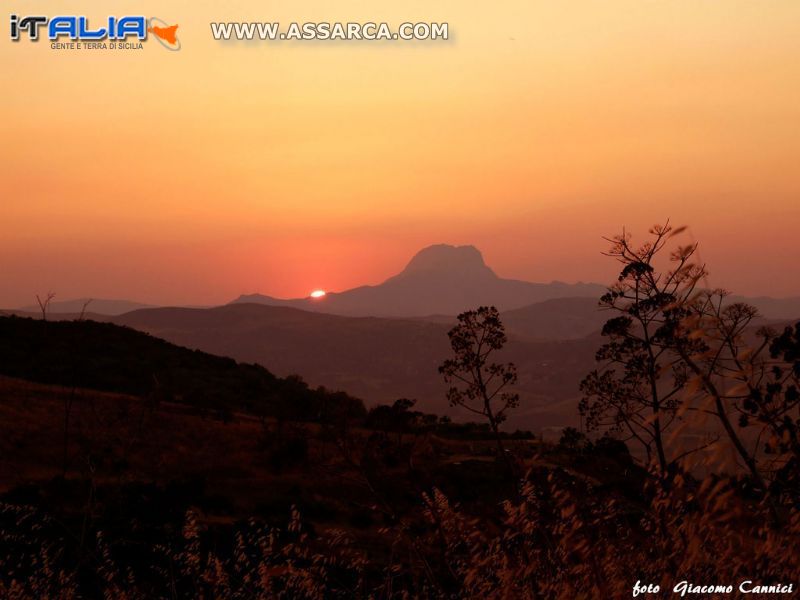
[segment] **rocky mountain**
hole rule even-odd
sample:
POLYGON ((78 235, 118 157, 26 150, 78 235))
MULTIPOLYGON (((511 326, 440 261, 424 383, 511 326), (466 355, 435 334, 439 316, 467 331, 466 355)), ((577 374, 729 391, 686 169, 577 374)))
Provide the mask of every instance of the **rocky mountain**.
POLYGON ((537 283, 501 278, 485 263, 480 251, 473 246, 455 246, 440 244, 425 248, 415 255, 402 272, 377 285, 360 287, 337 293, 330 293, 323 297, 282 300, 258 294, 243 295, 233 303, 252 303, 299 308, 304 310, 351 316, 415 317, 431 315, 453 315, 481 305, 495 305, 501 310, 510 310, 546 300, 565 297, 599 297, 604 291, 603 285, 582 283, 570 284, 561 282, 537 283))

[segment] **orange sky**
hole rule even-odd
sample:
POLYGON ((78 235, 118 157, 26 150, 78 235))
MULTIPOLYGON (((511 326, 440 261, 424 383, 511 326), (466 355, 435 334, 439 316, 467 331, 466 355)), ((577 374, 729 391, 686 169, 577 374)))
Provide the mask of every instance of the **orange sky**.
MULTIPOLYGON (((533 280, 606 281, 614 275, 601 238, 625 226, 639 232, 665 217, 690 226, 712 273, 712 283, 747 294, 800 295, 800 168, 800 4, 795 0, 607 0, 556 2, 544 0, 369 2, 365 0, 250 2, 141 2, 110 1, 85 13, 99 20, 110 14, 147 14, 178 25, 182 51, 169 53, 151 39, 140 52, 52 51, 46 43, 0 41, 0 64, 5 82, 1 105, 0 307, 28 304, 36 293, 54 290, 60 299, 82 296, 124 298, 157 303, 220 303, 247 291, 292 296, 377 282, 399 270, 416 250, 434 242, 475 243, 500 275, 533 280), (453 39, 445 43, 221 43, 212 41, 208 22, 225 20, 314 21, 448 21, 453 39)), ((74 5, 56 0, 35 8, 50 15, 74 13, 74 5)), ((31 14, 31 3, 11 0, 7 13, 31 14)))

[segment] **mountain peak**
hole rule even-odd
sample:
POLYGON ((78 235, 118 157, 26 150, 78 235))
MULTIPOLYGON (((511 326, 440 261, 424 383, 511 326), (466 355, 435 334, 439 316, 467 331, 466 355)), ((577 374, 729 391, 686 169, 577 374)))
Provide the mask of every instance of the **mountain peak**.
POLYGON ((415 255, 404 269, 403 274, 422 273, 428 273, 432 272, 459 275, 478 274, 496 276, 493 272, 485 263, 481 252, 473 245, 456 246, 445 244, 435 244, 422 249, 415 255))
POLYGON ((292 306, 304 309, 341 315, 360 316, 420 317, 430 315, 454 315, 479 306, 492 305, 501 310, 508 310, 555 298, 582 296, 597 297, 605 292, 605 287, 593 284, 573 285, 561 283, 545 284, 498 277, 486 263, 480 251, 473 245, 456 246, 447 244, 437 244, 421 249, 401 272, 376 285, 367 285, 327 295, 324 299, 312 300, 308 298, 289 300, 277 300, 264 297, 243 298, 239 301, 261 302, 266 304, 292 306))

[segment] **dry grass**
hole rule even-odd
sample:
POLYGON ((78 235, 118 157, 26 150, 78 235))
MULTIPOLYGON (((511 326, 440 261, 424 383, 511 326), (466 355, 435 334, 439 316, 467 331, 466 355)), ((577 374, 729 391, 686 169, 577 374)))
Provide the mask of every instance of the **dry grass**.
MULTIPOLYGON (((530 470, 518 492, 508 489, 508 500, 498 507, 481 491, 479 503, 461 503, 435 488, 417 489, 413 480, 403 479, 402 469, 367 464, 368 431, 349 432, 355 454, 343 457, 335 441, 325 441, 319 428, 308 425, 301 433, 311 440, 307 464, 278 469, 263 459, 264 424, 241 414, 228 424, 174 404, 149 405, 143 399, 77 390, 74 396, 67 481, 108 488, 144 481, 162 484, 195 473, 206 481, 205 495, 225 497, 225 507, 217 512, 197 507, 187 510, 177 531, 147 548, 147 563, 130 561, 119 536, 100 527, 70 527, 38 509, 10 503, 0 504, 0 597, 13 599, 98 597, 121 598, 602 598, 629 597, 636 580, 661 584, 664 590, 683 579, 700 582, 739 581, 743 575, 764 582, 795 582, 800 574, 800 514, 794 507, 783 507, 781 525, 776 527, 769 509, 744 495, 735 480, 709 477, 700 482, 678 475, 662 480, 653 475, 641 496, 633 499, 604 483, 598 471, 570 464, 567 457, 554 455, 526 462, 530 470), (292 503, 292 494, 311 494, 331 515, 311 517, 294 507, 279 525, 247 518, 262 503, 292 503), (375 522, 362 528, 347 520, 354 506, 367 512, 375 522), (397 495, 412 498, 405 511, 398 509, 397 495)), ((5 490, 61 476, 62 405, 72 390, 4 379, 0 381, 0 489, 5 490)), ((432 440, 418 446, 417 459, 424 467, 473 471, 480 466, 485 443, 432 440)), ((96 510, 80 501, 71 506, 75 523, 96 510)))

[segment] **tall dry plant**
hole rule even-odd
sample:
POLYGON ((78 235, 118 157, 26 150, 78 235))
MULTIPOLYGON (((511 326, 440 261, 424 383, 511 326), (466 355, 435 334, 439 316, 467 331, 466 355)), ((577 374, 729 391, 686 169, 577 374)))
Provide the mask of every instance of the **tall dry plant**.
POLYGON ((442 363, 439 369, 449 387, 447 396, 451 406, 459 406, 487 421, 495 437, 499 460, 506 462, 513 471, 513 466, 505 450, 499 427, 507 419, 508 411, 519 406, 519 395, 511 390, 518 378, 515 364, 494 361, 495 354, 508 342, 497 308, 483 306, 475 310, 458 314, 458 324, 448 332, 453 356, 442 363))
POLYGON ((668 245, 682 229, 674 229, 668 225, 652 227, 650 234, 652 239, 640 246, 634 246, 630 235, 626 233, 611 239, 612 246, 608 254, 623 265, 617 281, 600 300, 600 306, 614 314, 603 327, 602 334, 609 340, 597 351, 597 359, 602 366, 588 375, 580 385, 583 396, 579 408, 589 430, 606 430, 619 434, 627 441, 636 441, 645 452, 648 462, 655 461, 663 474, 678 458, 665 446, 668 433, 679 418, 679 410, 687 380, 687 367, 674 350, 675 325, 684 315, 678 309, 693 299, 699 282, 706 274, 704 267, 694 262, 696 244, 679 246, 671 251, 668 262, 662 269, 659 263, 668 245))

